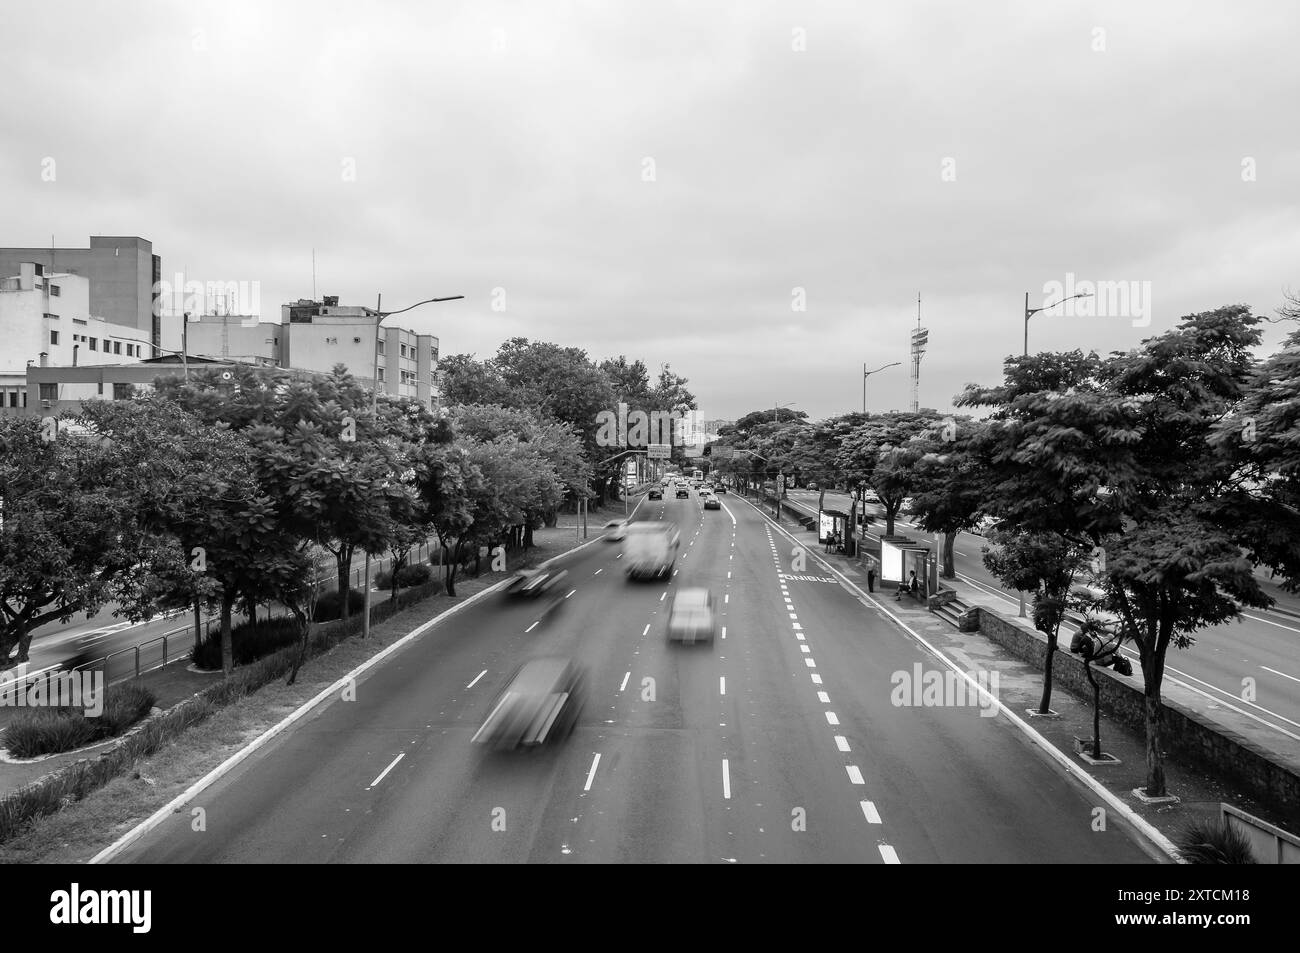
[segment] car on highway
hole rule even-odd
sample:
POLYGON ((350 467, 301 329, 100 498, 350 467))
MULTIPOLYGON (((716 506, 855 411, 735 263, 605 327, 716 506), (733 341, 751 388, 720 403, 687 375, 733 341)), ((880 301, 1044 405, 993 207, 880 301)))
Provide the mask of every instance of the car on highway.
POLYGON ((721 505, 720 502, 715 495, 710 494, 703 498, 703 508, 707 510, 710 509, 720 509, 721 505))
POLYGON ((624 544, 623 557, 626 574, 633 579, 670 576, 680 547, 680 534, 673 522, 639 521, 629 525, 627 537, 624 544))
POLYGON ((544 565, 538 568, 517 571, 507 581, 502 591, 503 598, 510 601, 536 601, 541 605, 540 614, 545 617, 564 601, 568 574, 567 570, 544 565))
POLYGON ((877 493, 871 489, 864 490, 863 499, 865 503, 880 505, 881 501, 877 493))
POLYGON ((727 493, 728 491, 726 485, 721 483, 716 486, 715 492, 719 494, 727 493))
POLYGON ((626 536, 627 520, 614 520, 607 523, 604 528, 606 532, 605 540, 608 542, 622 541, 626 536))
POLYGON ((700 641, 713 642, 715 629, 714 601, 711 592, 704 588, 684 588, 675 595, 669 617, 667 635, 668 640, 689 643, 700 641))
POLYGON ((684 486, 679 485, 676 490, 675 495, 676 499, 690 498, 690 491, 684 486))
POLYGON ((648 493, 648 499, 653 500, 663 500, 663 494, 661 490, 657 488, 651 488, 648 493))
POLYGON ((472 742, 502 749, 537 746, 561 740, 570 734, 582 709, 585 692, 585 677, 580 667, 571 659, 563 657, 543 657, 527 661, 515 671, 504 690, 494 701, 484 722, 472 738, 472 742))
POLYGON ((809 482, 807 485, 807 490, 814 491, 819 489, 817 482, 809 482))

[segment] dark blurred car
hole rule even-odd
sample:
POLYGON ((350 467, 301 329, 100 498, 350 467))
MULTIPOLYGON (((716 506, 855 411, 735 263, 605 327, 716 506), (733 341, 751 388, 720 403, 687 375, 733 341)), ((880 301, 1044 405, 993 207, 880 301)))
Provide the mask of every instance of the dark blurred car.
POLYGON ((686 642, 707 641, 713 643, 715 627, 714 604, 712 595, 709 590, 702 588, 687 588, 679 591, 674 598, 668 624, 668 640, 686 642))
POLYGON ((483 724, 471 739, 473 743, 489 745, 499 749, 537 746, 561 740, 571 733, 583 705, 585 678, 582 671, 572 659, 561 657, 544 657, 527 661, 512 675, 504 691, 495 699, 483 724))
POLYGON ((723 484, 719 483, 716 487, 715 492, 718 494, 723 494, 728 492, 727 487, 723 484))
POLYGON ((703 505, 703 509, 720 509, 721 507, 720 501, 713 495, 709 495, 704 498, 703 505))
POLYGON ((690 499, 690 491, 684 487, 680 486, 676 489, 675 498, 680 499, 690 499))
POLYGON ((663 496, 662 491, 657 488, 651 488, 648 493, 648 499, 653 500, 662 500, 663 496))
POLYGON ((558 606, 564 599, 566 581, 569 573, 565 570, 543 566, 535 569, 518 571, 508 581, 503 590, 503 597, 513 600, 539 600, 545 603, 543 613, 548 612, 558 606))

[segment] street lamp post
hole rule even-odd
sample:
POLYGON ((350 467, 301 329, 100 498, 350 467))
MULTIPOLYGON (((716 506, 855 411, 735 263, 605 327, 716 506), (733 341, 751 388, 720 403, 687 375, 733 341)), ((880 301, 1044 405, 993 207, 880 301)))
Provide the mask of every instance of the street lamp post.
POLYGON ((866 381, 868 377, 890 367, 896 366, 900 366, 901 362, 895 362, 885 365, 873 371, 867 371, 865 362, 863 365, 863 413, 865 416, 867 410, 866 395, 866 381))
MULTIPOLYGON (((381 323, 387 317, 405 312, 425 304, 462 299, 463 295, 427 299, 402 309, 390 312, 382 312, 382 292, 377 297, 377 305, 375 313, 375 355, 372 369, 374 373, 372 392, 372 418, 377 418, 377 403, 379 384, 379 352, 381 323)), ((365 556, 363 591, 364 605, 363 628, 363 638, 368 637, 370 632, 371 612, 371 555, 367 548, 365 556)), ((345 591, 342 595, 344 606, 349 595, 345 591)))
POLYGON ((1040 308, 1029 309, 1029 292, 1025 292, 1025 299, 1024 324, 1024 356, 1028 356, 1028 332, 1029 320, 1034 314, 1047 310, 1072 299, 1092 296, 1090 292, 1084 292, 1069 296, 1051 304, 1040 308))

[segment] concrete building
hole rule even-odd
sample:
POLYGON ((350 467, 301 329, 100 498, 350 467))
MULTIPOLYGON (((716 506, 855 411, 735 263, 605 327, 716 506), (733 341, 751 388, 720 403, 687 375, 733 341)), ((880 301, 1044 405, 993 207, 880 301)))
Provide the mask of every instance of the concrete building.
MULTIPOLYGON (((162 265, 160 257, 152 253, 152 243, 139 237, 111 236, 90 236, 88 248, 0 248, 0 275, 17 275, 22 263, 39 263, 48 274, 72 274, 89 280, 89 311, 110 324, 133 327, 145 332, 148 341, 156 346, 167 347, 158 301, 162 265)), ((179 323, 173 331, 179 336, 179 323)))
POLYGON ((16 276, 0 279, 0 377, 0 412, 20 411, 28 399, 28 374, 31 367, 112 365, 136 362, 150 355, 149 333, 132 325, 119 325, 93 315, 90 303, 91 283, 83 276, 65 273, 50 274, 37 262, 19 262, 16 276))
POLYGON ((376 335, 377 311, 361 306, 339 306, 337 297, 327 297, 318 302, 306 299, 282 306, 280 366, 327 372, 341 362, 363 386, 374 387, 378 368, 378 387, 385 393, 416 398, 427 407, 437 407, 439 397, 436 376, 440 340, 435 336, 380 324, 376 335))
POLYGON ((272 322, 261 322, 257 316, 245 315, 205 314, 192 316, 185 322, 182 349, 186 354, 222 360, 282 366, 281 354, 283 325, 272 322))

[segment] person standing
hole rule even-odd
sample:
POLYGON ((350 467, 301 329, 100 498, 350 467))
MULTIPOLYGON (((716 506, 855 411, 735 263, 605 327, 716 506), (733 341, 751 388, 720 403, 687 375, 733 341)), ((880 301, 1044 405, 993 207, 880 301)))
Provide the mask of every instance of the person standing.
POLYGON ((875 562, 874 559, 868 562, 867 575, 869 593, 874 593, 874 585, 876 574, 875 562))

